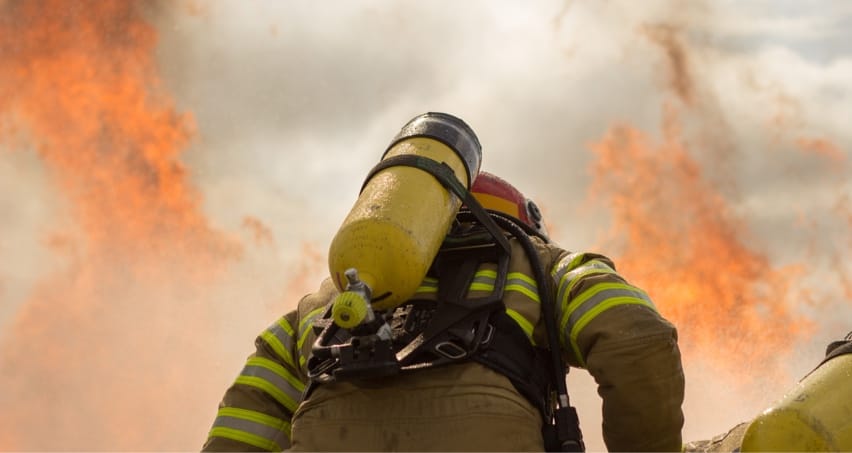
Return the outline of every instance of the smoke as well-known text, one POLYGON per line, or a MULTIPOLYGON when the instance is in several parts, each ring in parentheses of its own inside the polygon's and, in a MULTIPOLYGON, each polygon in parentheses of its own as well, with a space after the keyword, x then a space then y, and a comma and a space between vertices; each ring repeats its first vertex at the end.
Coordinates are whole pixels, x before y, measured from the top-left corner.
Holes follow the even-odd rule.
MULTIPOLYGON (((142 6, 126 2, 6 1, 0 9, 0 264, 0 450, 193 450, 201 446, 221 395, 251 350, 254 335, 297 302, 324 274, 324 249, 357 195, 362 179, 401 125, 416 114, 436 109, 459 115, 475 129, 485 147, 483 168, 508 178, 543 207, 553 239, 569 250, 595 250, 612 256, 628 279, 647 290, 681 331, 687 369, 686 440, 713 436, 760 411, 817 362, 825 344, 850 330, 852 283, 847 257, 852 250, 849 170, 852 134, 847 130, 852 74, 848 8, 834 3, 762 2, 543 2, 533 6, 510 2, 387 2, 362 0, 326 6, 286 2, 177 2, 142 6), (754 378, 769 372, 748 364, 765 364, 778 372, 774 383, 754 378)), ((600 402, 585 372, 574 370, 569 380, 591 450, 600 449, 600 402)))
MULTIPOLYGON (((217 292, 228 273, 238 272, 246 248, 237 236, 213 228, 201 208, 201 197, 179 159, 195 130, 191 115, 179 112, 161 86, 154 59, 156 33, 137 4, 122 2, 82 2, 43 1, 3 3, 0 40, 4 64, 0 72, 0 115, 16 128, 2 138, 14 153, 25 143, 38 155, 46 180, 39 181, 60 194, 51 204, 60 211, 42 242, 58 263, 41 271, 1 337, 3 403, 0 412, 0 447, 4 449, 74 450, 157 449, 191 448, 191 439, 203 439, 205 428, 186 414, 213 408, 222 388, 205 377, 204 364, 215 364, 221 353, 213 340, 218 328, 217 292)), ((261 222, 247 218, 246 223, 261 240, 265 232, 261 222)), ((13 175, 12 180, 30 184, 35 177, 13 175)), ((25 206, 30 194, 11 190, 25 206)), ((12 160, 12 165, 35 165, 12 160)), ((241 297, 258 294, 244 290, 241 297)))

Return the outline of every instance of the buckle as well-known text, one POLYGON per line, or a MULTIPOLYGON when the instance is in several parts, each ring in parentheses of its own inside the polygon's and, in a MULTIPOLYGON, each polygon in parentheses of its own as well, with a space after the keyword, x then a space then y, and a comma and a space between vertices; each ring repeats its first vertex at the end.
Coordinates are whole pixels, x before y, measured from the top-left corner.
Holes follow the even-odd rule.
POLYGON ((495 329, 491 323, 486 324, 487 331, 482 335, 483 337, 479 344, 483 346, 487 345, 492 340, 493 334, 495 329))
POLYGON ((438 353, 447 358, 453 360, 457 360, 465 357, 469 353, 465 349, 450 341, 444 341, 434 346, 434 350, 438 353))

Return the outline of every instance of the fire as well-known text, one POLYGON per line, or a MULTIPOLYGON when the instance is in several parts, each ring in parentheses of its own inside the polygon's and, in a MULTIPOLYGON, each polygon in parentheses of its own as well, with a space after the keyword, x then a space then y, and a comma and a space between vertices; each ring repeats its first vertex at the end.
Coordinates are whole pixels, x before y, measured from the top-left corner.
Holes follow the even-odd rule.
POLYGON ((592 146, 596 156, 594 193, 612 209, 613 229, 622 235, 621 253, 618 259, 624 273, 649 292, 661 312, 678 326, 685 355, 707 357, 718 365, 757 363, 768 368, 796 342, 809 325, 793 310, 795 299, 790 282, 803 271, 798 267, 774 267, 764 254, 749 245, 749 235, 742 221, 733 211, 724 197, 704 175, 682 140, 676 115, 671 108, 666 118, 667 127, 661 143, 656 143, 641 131, 626 125, 615 126, 601 141, 592 146), (730 359, 735 353, 739 357, 735 362, 730 359))
MULTIPOLYGON (((719 170, 729 164, 739 151, 726 126, 726 120, 711 85, 695 76, 705 72, 696 68, 696 55, 690 50, 678 25, 659 24, 642 26, 639 31, 662 53, 668 72, 667 89, 674 97, 663 106, 662 137, 658 140, 627 124, 617 125, 591 147, 595 154, 593 196, 610 208, 613 220, 611 237, 620 256, 614 256, 627 276, 650 293, 661 312, 678 326, 686 361, 700 360, 717 369, 740 373, 753 381, 756 376, 789 380, 784 367, 795 346, 807 340, 817 326, 806 311, 826 298, 826 288, 834 284, 816 276, 825 260, 818 256, 806 257, 785 266, 773 262, 766 253, 766 246, 754 237, 744 217, 735 210, 736 190, 719 170), (688 137, 683 125, 691 117, 708 128, 691 128, 688 137), (694 157, 700 153, 713 156, 702 163, 694 157), (815 280, 823 281, 819 288, 812 285, 815 280)), ((837 167, 845 168, 845 153, 829 140, 810 134, 779 135, 769 127, 764 134, 767 139, 781 140, 837 167)), ((836 272, 839 291, 849 293, 849 272, 838 257, 828 256, 829 268, 836 272)), ((840 199, 834 212, 823 213, 827 224, 834 215, 849 223, 849 200, 840 199)), ((784 109, 792 102, 788 96, 782 96, 784 109)))
POLYGON ((823 138, 810 138, 802 137, 797 140, 797 145, 804 151, 826 158, 836 165, 837 170, 845 168, 846 156, 842 150, 835 144, 823 138))
POLYGON ((0 408, 0 450, 197 449, 197 444, 182 444, 191 434, 199 444, 205 436, 187 423, 191 412, 215 409, 215 400, 197 389, 207 387, 202 371, 183 366, 183 362, 202 363, 216 353, 204 344, 213 327, 201 304, 209 293, 204 290, 241 254, 239 243, 211 227, 200 209, 200 198, 178 158, 193 135, 192 117, 179 113, 159 82, 154 57, 157 33, 143 18, 142 3, 98 0, 71 3, 61 0, 0 2, 0 122, 5 123, 0 146, 18 148, 22 139, 36 150, 67 203, 68 224, 59 226, 51 242, 56 253, 68 257, 66 269, 43 279, 0 340, 0 384, 4 394, 0 408))

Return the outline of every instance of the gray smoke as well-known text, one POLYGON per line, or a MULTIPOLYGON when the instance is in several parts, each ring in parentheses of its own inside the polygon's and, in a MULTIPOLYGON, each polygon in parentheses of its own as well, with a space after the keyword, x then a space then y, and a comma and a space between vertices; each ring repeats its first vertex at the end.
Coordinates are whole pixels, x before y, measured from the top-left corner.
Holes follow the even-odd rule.
MULTIPOLYGON (((852 197, 852 131, 848 127, 852 97, 852 5, 827 1, 676 2, 670 1, 562 2, 363 0, 330 3, 273 1, 174 2, 151 11, 160 33, 159 60, 164 81, 182 109, 193 113, 197 128, 193 146, 184 156, 212 223, 227 231, 243 231, 246 217, 257 219, 270 231, 273 242, 247 250, 245 259, 216 302, 226 324, 211 344, 225 349, 221 363, 212 364, 211 378, 226 384, 238 371, 257 331, 296 304, 297 295, 281 285, 294 276, 318 283, 323 276, 325 248, 356 197, 363 178, 402 124, 424 111, 443 111, 460 116, 474 128, 484 146, 483 168, 507 178, 543 207, 556 242, 576 251, 599 245, 601 232, 608 227, 608 207, 588 205, 590 144, 600 139, 612 125, 624 122, 659 137, 664 105, 676 105, 682 113, 690 148, 749 226, 754 246, 780 264, 804 262, 821 270, 832 271, 831 255, 852 251, 849 219, 838 213, 838 202, 852 197), (675 84, 670 55, 647 33, 648 27, 668 27, 686 51, 689 85, 675 84), (839 160, 799 149, 797 139, 828 139, 840 152, 839 160), (316 251, 313 265, 300 267, 306 243, 316 251), (253 301, 228 301, 257 296, 257 307, 245 309, 253 301)), ((34 153, 0 151, 0 329, 15 312, 46 268, 57 260, 44 244, 46 227, 61 215, 61 205, 34 153)), ((706 397, 719 390, 695 362, 687 400, 686 440, 715 436, 764 407, 775 395, 756 395, 752 401, 706 397)), ((845 299, 809 309, 820 327, 793 367, 794 374, 804 375, 825 343, 851 330, 852 301, 845 299)), ((598 431, 600 409, 593 382, 576 369, 570 377, 591 450, 604 449, 598 431)), ((210 413, 195 414, 198 433, 212 420, 216 401, 210 401, 210 413)), ((176 448, 193 450, 204 440, 192 438, 176 448)), ((843 294, 836 279, 830 279, 831 294, 843 294)))

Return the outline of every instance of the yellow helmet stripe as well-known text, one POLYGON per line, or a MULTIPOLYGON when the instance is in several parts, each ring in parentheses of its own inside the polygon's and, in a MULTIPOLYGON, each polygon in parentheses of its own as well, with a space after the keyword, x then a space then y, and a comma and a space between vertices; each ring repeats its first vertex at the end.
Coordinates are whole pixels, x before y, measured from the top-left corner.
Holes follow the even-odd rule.
POLYGON ((516 218, 520 218, 520 213, 517 204, 511 201, 490 194, 478 192, 472 192, 472 194, 475 198, 484 208, 504 213, 516 218))

